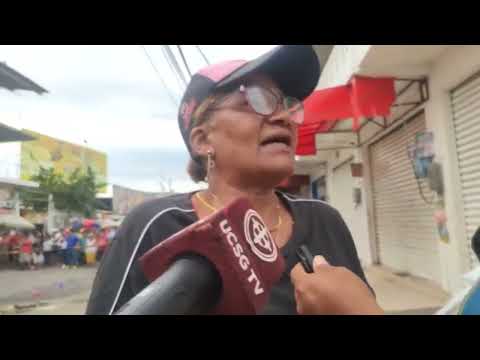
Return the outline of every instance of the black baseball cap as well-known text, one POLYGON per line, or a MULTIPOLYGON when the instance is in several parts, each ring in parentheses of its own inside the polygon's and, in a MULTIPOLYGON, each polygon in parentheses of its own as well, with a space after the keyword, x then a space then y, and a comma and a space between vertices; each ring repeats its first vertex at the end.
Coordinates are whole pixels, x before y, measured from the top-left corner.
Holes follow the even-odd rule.
POLYGON ((286 96, 294 97, 302 101, 312 93, 318 82, 320 74, 320 63, 312 45, 280 45, 263 55, 251 61, 239 60, 227 61, 211 65, 198 71, 191 79, 184 94, 179 108, 178 119, 180 129, 184 140, 191 156, 192 152, 189 142, 189 136, 192 126, 192 115, 200 104, 215 91, 223 89, 238 83, 247 76, 257 73, 267 74, 279 87, 286 96))

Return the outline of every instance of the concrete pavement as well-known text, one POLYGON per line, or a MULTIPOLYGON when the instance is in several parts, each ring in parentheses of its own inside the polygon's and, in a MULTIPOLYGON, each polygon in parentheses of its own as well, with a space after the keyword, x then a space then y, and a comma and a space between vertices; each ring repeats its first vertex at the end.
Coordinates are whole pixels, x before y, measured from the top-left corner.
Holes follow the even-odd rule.
POLYGON ((419 315, 431 314, 435 313, 437 309, 445 305, 449 298, 449 294, 442 290, 439 286, 428 280, 411 276, 399 276, 389 269, 381 266, 370 266, 365 271, 366 277, 376 293, 378 303, 388 314, 419 315))
POLYGON ((89 297, 90 291, 84 291, 73 296, 65 297, 67 298, 56 299, 48 302, 40 303, 33 309, 17 310, 13 309, 13 310, 10 314, 20 315, 24 314, 29 315, 84 315, 85 313, 87 302, 89 297))
POLYGON ((67 306, 66 314, 70 308, 73 313, 82 313, 81 308, 85 306, 96 273, 97 267, 80 267, 76 269, 62 269, 57 266, 32 271, 6 270, 0 271, 0 314, 16 312, 21 313, 30 313, 35 312, 40 308, 52 310, 67 306), (34 308, 28 308, 32 305, 38 305, 34 308))

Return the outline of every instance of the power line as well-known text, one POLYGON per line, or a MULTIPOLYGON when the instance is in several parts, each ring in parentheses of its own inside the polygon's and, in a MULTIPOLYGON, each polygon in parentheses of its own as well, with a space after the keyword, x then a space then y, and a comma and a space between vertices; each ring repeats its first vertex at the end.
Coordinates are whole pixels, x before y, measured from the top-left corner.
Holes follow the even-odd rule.
POLYGON ((183 82, 185 87, 187 87, 188 83, 177 61, 175 56, 172 51, 168 45, 162 45, 162 46, 167 54, 168 57, 171 61, 173 66, 176 70, 176 72, 183 82))
POLYGON ((173 102, 176 107, 180 106, 179 105, 177 101, 173 95, 171 93, 168 87, 162 77, 160 73, 154 63, 147 50, 144 45, 140 45, 149 61, 152 67, 158 76, 160 80, 165 88, 169 96, 173 102))
POLYGON ((168 65, 170 69, 174 75, 174 77, 179 85, 181 90, 183 87, 182 81, 171 62, 171 61, 168 55, 165 50, 164 46, 161 46, 161 48, 162 54, 168 65))
POLYGON ((184 88, 185 84, 181 82, 183 81, 182 80, 180 76, 177 72, 172 64, 167 52, 166 51, 164 47, 165 46, 161 46, 162 53, 170 69, 174 75, 174 77, 179 85, 181 91, 185 89, 184 88))
POLYGON ((178 50, 180 54, 184 64, 191 79, 192 75, 187 63, 182 50, 180 45, 177 45, 178 50))
POLYGON ((169 96, 173 102, 176 107, 179 105, 177 101, 170 91, 168 87, 162 77, 160 73, 154 63, 147 50, 144 45, 141 45, 142 48, 152 67, 158 76, 160 80, 165 88, 169 96))
POLYGON ((208 65, 210 65, 210 63, 207 58, 203 52, 200 48, 199 45, 195 45, 195 46, 200 53, 203 58, 207 64, 208 65))

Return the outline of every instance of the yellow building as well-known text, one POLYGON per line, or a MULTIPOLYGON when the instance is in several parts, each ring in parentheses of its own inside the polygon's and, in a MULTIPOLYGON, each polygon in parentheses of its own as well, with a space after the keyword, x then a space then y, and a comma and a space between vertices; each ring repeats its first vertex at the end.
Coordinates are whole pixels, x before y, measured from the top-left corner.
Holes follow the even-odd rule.
MULTIPOLYGON (((20 175, 22 179, 28 180, 39 171, 40 167, 49 168, 54 168, 56 172, 61 173, 68 177, 75 169, 79 168, 86 170, 89 165, 97 177, 98 182, 107 183, 107 157, 106 153, 100 152, 87 147, 70 143, 28 130, 24 130, 24 132, 34 137, 36 140, 21 143, 21 166, 20 175)), ((99 191, 106 192, 106 188, 99 191)))

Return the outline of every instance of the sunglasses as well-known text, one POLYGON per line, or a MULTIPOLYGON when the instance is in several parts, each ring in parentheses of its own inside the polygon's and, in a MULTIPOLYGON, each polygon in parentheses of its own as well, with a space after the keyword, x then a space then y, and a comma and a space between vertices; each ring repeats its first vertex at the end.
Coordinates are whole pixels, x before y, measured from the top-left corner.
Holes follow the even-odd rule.
MULTIPOLYGON (((265 87, 257 85, 241 85, 238 91, 244 95, 250 108, 256 113, 263 116, 269 116, 275 113, 280 107, 284 107, 282 110, 287 112, 291 121, 299 125, 303 123, 304 119, 304 112, 303 103, 299 100, 293 97, 281 95, 265 87)), ((208 110, 218 110, 225 107, 213 107, 208 110)))

